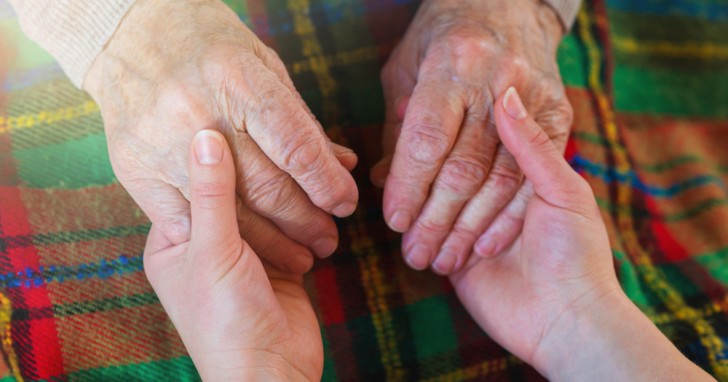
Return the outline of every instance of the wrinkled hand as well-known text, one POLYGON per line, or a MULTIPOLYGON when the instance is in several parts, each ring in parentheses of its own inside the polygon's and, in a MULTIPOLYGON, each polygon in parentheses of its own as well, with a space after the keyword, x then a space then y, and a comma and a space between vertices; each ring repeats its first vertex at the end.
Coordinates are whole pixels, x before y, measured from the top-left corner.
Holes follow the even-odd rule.
POLYGON ((302 285, 302 276, 266 266, 239 235, 235 206, 235 174, 232 155, 220 134, 207 129, 196 134, 189 158, 190 188, 192 221, 191 240, 174 245, 154 224, 149 235, 144 256, 144 265, 147 276, 179 333, 203 380, 236 381, 263 380, 320 381, 323 367, 323 348, 318 325, 309 299, 302 285))
POLYGON ((228 7, 218 0, 203 0, 186 2, 139 0, 130 10, 107 46, 95 61, 83 84, 100 105, 106 128, 111 161, 117 177, 163 235, 176 244, 189 240, 189 182, 186 164, 188 147, 196 131, 205 128, 220 130, 231 143, 237 171, 238 212, 243 236, 258 254, 280 267, 300 273, 309 269, 312 263, 311 250, 321 256, 330 255, 337 247, 338 233, 329 213, 344 217, 354 211, 358 197, 356 185, 347 170, 353 168, 357 160, 352 151, 331 143, 296 91, 280 59, 255 36, 228 7))
POLYGON ((526 105, 559 149, 563 151, 570 128, 572 112, 564 92, 556 61, 556 50, 563 32, 555 12, 538 0, 431 0, 423 2, 406 35, 384 68, 382 74, 387 109, 383 140, 384 159, 372 169, 371 177, 375 184, 384 185, 384 216, 390 227, 404 233, 402 251, 408 263, 418 270, 432 265, 436 272, 446 274, 459 269, 473 250, 482 256, 496 253, 509 245, 520 231, 526 206, 532 195, 531 189, 522 183, 522 175, 511 155, 501 146, 492 121, 492 106, 496 97, 513 84, 522 92, 526 105))

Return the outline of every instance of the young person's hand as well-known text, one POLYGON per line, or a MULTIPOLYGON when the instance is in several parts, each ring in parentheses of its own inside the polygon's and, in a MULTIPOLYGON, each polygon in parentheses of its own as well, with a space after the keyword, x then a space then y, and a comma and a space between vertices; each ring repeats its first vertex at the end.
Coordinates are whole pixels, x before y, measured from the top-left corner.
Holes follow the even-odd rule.
POLYGON ((451 280, 462 302, 482 328, 496 341, 552 380, 710 380, 709 376, 685 358, 631 302, 622 291, 615 274, 606 230, 588 183, 572 170, 550 138, 526 111, 515 89, 511 88, 495 102, 494 112, 497 129, 504 146, 514 157, 536 194, 528 204, 522 233, 511 246, 488 257, 473 255, 461 270, 451 275, 451 280))
POLYGON ((195 135, 189 158, 191 208, 191 240, 174 245, 154 225, 149 235, 144 256, 144 267, 150 282, 179 333, 197 368, 204 380, 237 381, 262 380, 320 381, 323 367, 323 347, 318 324, 309 299, 302 285, 302 276, 267 266, 240 237, 235 205, 235 180, 234 158, 221 134, 211 130, 202 130, 195 135))

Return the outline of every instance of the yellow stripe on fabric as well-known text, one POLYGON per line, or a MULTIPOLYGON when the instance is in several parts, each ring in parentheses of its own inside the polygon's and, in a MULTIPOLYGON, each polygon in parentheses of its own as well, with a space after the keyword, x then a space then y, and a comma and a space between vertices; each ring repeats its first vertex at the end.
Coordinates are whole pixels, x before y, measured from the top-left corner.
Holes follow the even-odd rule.
MULTIPOLYGON (((724 296, 721 300, 708 303, 701 308, 694 308, 695 313, 702 318, 712 317, 711 316, 728 311, 728 296, 724 296)), ((646 314, 654 324, 661 325, 684 320, 684 318, 672 313, 657 313, 657 314, 648 312, 646 314)))
MULTIPOLYGON (((691 325, 696 332, 707 353, 707 357, 715 376, 722 380, 728 380, 728 363, 724 360, 718 360, 718 354, 723 354, 723 344, 712 326, 700 316, 699 312, 687 305, 681 295, 660 275, 646 251, 642 248, 634 229, 635 225, 631 215, 632 188, 627 184, 617 184, 617 223, 626 251, 634 261, 641 276, 647 285, 676 317, 691 325)), ((600 48, 592 35, 591 28, 593 23, 586 7, 582 7, 578 17, 580 27, 579 34, 587 50, 590 61, 589 85, 596 98, 598 107, 601 114, 607 142, 610 148, 619 147, 619 133, 615 120, 611 102, 604 91, 600 80, 602 58, 600 48)), ((618 171, 630 171, 630 162, 624 150, 612 149, 618 171)), ((606 19, 600 19, 596 22, 606 23, 606 19)))
MULTIPOLYGON (((376 60, 379 56, 379 47, 364 47, 358 49, 340 52, 323 56, 321 58, 317 63, 321 62, 328 68, 339 66, 345 66, 358 63, 376 60)), ((310 59, 304 59, 292 63, 288 66, 289 70, 292 74, 296 75, 312 71, 316 68, 310 59)))
POLYGON ((0 338, 6 362, 16 382, 22 382, 23 380, 18 363, 17 356, 14 349, 12 341, 11 330, 12 305, 9 299, 4 294, 0 294, 0 338))
POLYGON ((296 34, 300 39, 303 49, 302 54, 306 58, 308 66, 312 72, 316 80, 323 99, 323 116, 325 124, 330 124, 335 121, 336 111, 336 101, 333 96, 334 96, 337 84, 330 72, 330 68, 323 54, 323 49, 317 38, 315 25, 310 17, 310 4, 308 0, 289 0, 287 4, 293 20, 293 27, 296 34))
POLYGON ((474 380, 495 373, 501 372, 506 370, 512 366, 523 364, 523 361, 514 356, 509 356, 485 361, 481 363, 431 378, 421 380, 424 382, 440 382, 455 381, 474 380))
POLYGON ((380 255, 372 251, 374 243, 361 232, 352 229, 350 237, 357 238, 352 243, 352 250, 356 253, 366 252, 363 256, 358 256, 358 263, 361 271, 362 283, 365 292, 378 345, 381 352, 381 361, 388 381, 405 380, 406 376, 399 354, 397 344, 397 336, 394 328, 392 315, 386 300, 386 295, 391 292, 392 286, 385 280, 380 267, 380 255))
POLYGON ((77 105, 70 106, 56 109, 42 110, 38 112, 23 114, 15 116, 0 116, 0 133, 4 133, 13 130, 29 128, 66 121, 70 121, 99 112, 99 108, 95 102, 89 100, 77 105))
POLYGON ((694 41, 677 43, 672 41, 652 41, 638 40, 631 37, 621 36, 611 36, 610 40, 615 49, 628 53, 642 53, 652 55, 675 58, 710 59, 728 59, 728 45, 709 42, 702 42, 694 41))
MULTIPOLYGON (((380 270, 378 253, 369 253, 359 259, 359 266, 361 270, 363 284, 365 291, 378 344, 381 351, 381 360, 388 380, 399 380, 404 378, 405 373, 403 369, 397 346, 397 337, 394 329, 392 315, 386 301, 387 288, 380 270)), ((330 71, 331 60, 324 56, 322 47, 317 38, 315 26, 310 16, 310 4, 308 0, 288 0, 287 7, 292 16, 294 31, 301 41, 303 48, 304 61, 298 63, 299 67, 310 70, 314 76, 322 96, 324 122, 330 129, 336 122, 337 113, 335 94, 337 85, 330 71)), ((367 248, 373 248, 373 242, 368 241, 352 243, 353 250, 359 253, 367 248)), ((355 231, 351 236, 362 238, 367 236, 355 231)), ((367 56, 366 52, 357 54, 367 56)), ((349 58, 358 56, 354 54, 349 58)))

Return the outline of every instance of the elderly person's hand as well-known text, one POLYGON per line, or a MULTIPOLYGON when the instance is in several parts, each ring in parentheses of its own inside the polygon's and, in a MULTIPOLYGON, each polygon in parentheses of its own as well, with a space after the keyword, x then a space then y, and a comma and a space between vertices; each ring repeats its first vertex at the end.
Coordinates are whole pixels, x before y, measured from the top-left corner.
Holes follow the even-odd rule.
POLYGON ((196 131, 205 128, 220 130, 230 142, 237 171, 238 206, 243 236, 258 254, 281 268, 301 273, 309 269, 313 260, 311 251, 322 256, 330 255, 338 245, 338 234, 330 214, 342 217, 354 212, 358 197, 356 185, 347 170, 353 168, 357 160, 352 151, 331 143, 295 89, 280 59, 243 24, 232 10, 218 0, 177 1, 173 0, 139 0, 132 6, 108 44, 95 60, 83 85, 100 105, 106 128, 111 161, 118 179, 149 217, 158 231, 175 244, 189 240, 189 182, 186 163, 188 146, 196 131))
POLYGON ((532 195, 532 190, 522 183, 522 175, 510 154, 501 146, 492 121, 493 101, 512 84, 522 91, 526 105, 559 149, 563 150, 570 129, 572 114, 557 67, 556 51, 564 30, 554 11, 540 0, 425 0, 403 40, 394 52, 382 72, 387 111, 383 139, 384 158, 371 170, 372 182, 384 186, 383 216, 394 231, 405 232, 402 244, 403 255, 412 268, 423 269, 431 265, 437 273, 447 274, 460 268, 473 250, 482 255, 496 253, 509 245, 520 231, 526 206, 532 195))
POLYGON ((203 380, 228 381, 320 381, 323 365, 323 347, 318 324, 309 299, 302 285, 302 276, 267 266, 239 236, 235 205, 235 173, 232 154, 220 133, 210 130, 197 132, 189 158, 191 209, 191 239, 177 244, 170 242, 156 225, 152 225, 144 255, 144 265, 147 276, 179 333, 203 380))
POLYGON ((545 131, 528 115, 515 90, 510 90, 494 104, 495 121, 503 144, 512 154, 535 191, 535 195, 527 205, 523 231, 511 246, 502 252, 486 258, 478 256, 471 257, 462 269, 450 276, 459 298, 482 328, 494 339, 517 356, 534 366, 550 380, 669 380, 680 381, 711 380, 704 372, 688 361, 630 301, 621 290, 615 274, 606 231, 589 185, 571 169, 545 131))

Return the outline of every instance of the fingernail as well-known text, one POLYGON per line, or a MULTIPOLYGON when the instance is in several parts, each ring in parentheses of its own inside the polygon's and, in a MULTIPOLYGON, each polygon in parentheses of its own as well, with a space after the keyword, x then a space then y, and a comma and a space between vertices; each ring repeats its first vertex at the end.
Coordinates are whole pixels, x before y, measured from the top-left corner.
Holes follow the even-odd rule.
POLYGON ((515 120, 521 120, 526 118, 528 114, 515 88, 510 86, 506 92, 503 102, 503 106, 505 110, 510 117, 515 120))
POLYGON ((223 144, 220 135, 210 130, 201 130, 195 135, 194 142, 194 150, 199 164, 204 165, 212 165, 220 163, 222 161, 223 153, 223 144))
POLYGON ((412 220, 410 216, 406 213, 402 211, 396 211, 392 216, 390 220, 390 226, 394 231, 402 233, 407 231, 409 228, 412 220))
POLYGON ((322 257, 327 257, 331 255, 336 249, 338 244, 336 239, 332 238, 322 238, 311 244, 311 249, 313 249, 316 254, 322 257))
POLYGON ((495 251, 496 243, 489 235, 485 235, 478 240, 474 246, 474 250, 476 254, 482 257, 489 257, 493 256, 495 251))
POLYGON ((438 254, 432 266, 433 270, 437 273, 441 275, 448 275, 452 270, 455 264, 456 256, 450 249, 446 248, 442 248, 438 254))
POLYGON ((428 267, 428 263, 430 256, 430 252, 425 246, 417 244, 408 253, 406 259, 407 263, 414 269, 419 270, 423 270, 428 267))
POLYGON ((345 217, 350 215, 354 212, 356 208, 356 203, 346 202, 340 204, 333 209, 333 214, 338 217, 345 217))

